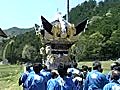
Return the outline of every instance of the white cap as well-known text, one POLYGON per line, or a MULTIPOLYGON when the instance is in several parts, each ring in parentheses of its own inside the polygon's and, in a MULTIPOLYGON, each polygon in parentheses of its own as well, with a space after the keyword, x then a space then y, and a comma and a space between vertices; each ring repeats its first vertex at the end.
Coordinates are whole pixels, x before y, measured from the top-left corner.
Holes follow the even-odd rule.
POLYGON ((79 75, 80 73, 81 72, 77 69, 73 68, 68 68, 67 73, 70 73, 79 75))
POLYGON ((56 73, 58 76, 59 74, 57 70, 52 70, 51 73, 56 73))
POLYGON ((73 82, 77 81, 75 80, 82 81, 82 78, 80 77, 75 77, 73 80, 73 82))

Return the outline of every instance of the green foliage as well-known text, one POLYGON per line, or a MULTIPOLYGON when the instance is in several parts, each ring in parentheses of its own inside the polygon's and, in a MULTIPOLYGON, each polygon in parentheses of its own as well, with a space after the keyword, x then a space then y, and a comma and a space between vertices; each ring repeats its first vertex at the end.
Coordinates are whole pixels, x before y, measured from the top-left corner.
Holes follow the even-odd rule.
POLYGON ((15 36, 8 40, 7 41, 4 46, 4 48, 2 48, 4 52, 4 50, 6 45, 9 44, 7 48, 5 57, 7 58, 9 62, 13 64, 19 62, 27 62, 29 61, 34 62, 38 61, 41 62, 41 55, 39 54, 39 50, 41 46, 41 44, 40 37, 38 37, 35 35, 35 31, 29 31, 31 32, 27 32, 24 34, 17 35, 15 38, 15 36), (24 48, 27 44, 29 46, 27 47, 29 48, 25 49, 25 53, 28 53, 23 56, 25 57, 22 57, 22 54, 24 50, 24 48), (11 44, 8 43, 12 40, 15 41, 11 44))
POLYGON ((78 60, 90 59, 94 59, 99 58, 99 53, 101 49, 102 43, 104 41, 104 37, 101 33, 100 35, 100 32, 95 32, 97 33, 94 33, 90 35, 83 35, 85 36, 81 35, 79 38, 79 42, 77 44, 78 49, 78 53, 76 54, 79 54, 75 56, 78 56, 78 60))
MULTIPOLYGON (((120 54, 120 42, 119 38, 120 30, 120 0, 109 0, 101 1, 97 3, 96 2, 95 0, 88 0, 90 1, 86 1, 71 10, 70 15, 70 19, 73 24, 74 22, 76 26, 81 20, 82 20, 86 17, 90 18, 89 19, 89 23, 87 28, 88 28, 85 33, 82 33, 79 37, 79 38, 78 42, 76 46, 77 50, 75 48, 74 56, 76 56, 76 60, 80 61, 85 60, 95 60, 97 59, 102 60, 115 59, 119 58, 120 54)), ((72 51, 71 53, 73 53, 72 51)))

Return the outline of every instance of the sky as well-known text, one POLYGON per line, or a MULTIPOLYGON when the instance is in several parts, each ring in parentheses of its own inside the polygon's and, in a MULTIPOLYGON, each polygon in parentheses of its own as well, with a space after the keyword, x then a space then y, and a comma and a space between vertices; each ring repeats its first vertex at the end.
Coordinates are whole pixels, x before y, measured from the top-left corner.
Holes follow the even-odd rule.
MULTIPOLYGON (((39 25, 41 25, 41 18, 40 20, 41 15, 45 17, 48 21, 52 22, 57 11, 57 9, 63 14, 61 15, 65 15, 67 12, 67 0, 0 0, 0 28, 5 29, 7 29, 12 27, 27 28, 33 27, 36 22, 39 25)), ((86 0, 69 0, 70 2, 70 9, 85 1, 86 0)), ((97 0, 99 1, 101 0, 97 0)))

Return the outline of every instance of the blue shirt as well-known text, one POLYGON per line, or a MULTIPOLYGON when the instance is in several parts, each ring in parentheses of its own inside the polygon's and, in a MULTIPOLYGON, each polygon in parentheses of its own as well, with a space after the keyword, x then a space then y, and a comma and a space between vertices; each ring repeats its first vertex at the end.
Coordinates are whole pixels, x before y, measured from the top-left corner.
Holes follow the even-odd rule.
POLYGON ((56 79, 57 83, 58 82, 60 89, 61 90, 65 90, 63 88, 65 83, 63 79, 63 77, 62 79, 59 75, 56 79))
POLYGON ((45 81, 44 77, 39 74, 38 76, 38 74, 34 74, 33 76, 32 74, 28 82, 28 90, 46 90, 45 87, 45 81))
POLYGON ((21 80, 23 84, 26 80, 29 74, 29 72, 27 71, 21 75, 21 80))
POLYGON ((26 81, 30 73, 34 71, 30 69, 31 70, 29 70, 25 72, 21 75, 21 81, 23 84, 23 89, 25 90, 27 88, 25 87, 26 81))
POLYGON ((64 86, 64 90, 76 90, 74 89, 75 87, 75 86, 71 77, 67 77, 67 75, 64 79, 65 83, 64 86))
POLYGON ((41 74, 45 77, 47 81, 51 78, 51 72, 47 71, 44 69, 43 68, 40 72, 40 74, 41 74))
POLYGON ((21 80, 23 84, 26 80, 29 74, 29 73, 33 71, 32 67, 30 67, 30 69, 22 74, 21 76, 21 80))
POLYGON ((59 90, 76 90, 74 89, 75 87, 75 86, 73 82, 71 77, 64 76, 66 77, 62 78, 61 78, 59 75, 57 79, 56 77, 57 82, 59 83, 59 87, 62 88, 59 90))
POLYGON ((47 90, 61 90, 59 86, 59 84, 57 80, 55 79, 50 78, 52 79, 48 80, 47 85, 47 90))
POLYGON ((32 83, 31 79, 33 79, 35 74, 33 70, 32 72, 29 73, 27 78, 25 82, 24 81, 24 86, 26 89, 24 90, 29 90, 29 87, 32 83))
POLYGON ((75 86, 75 90, 83 90, 83 79, 80 77, 75 77, 73 80, 75 86))
POLYGON ((118 81, 119 83, 120 85, 120 77, 118 81))
POLYGON ((102 90, 104 86, 108 83, 108 80, 107 80, 105 75, 100 72, 96 70, 92 70, 94 71, 89 72, 86 78, 85 83, 84 90, 93 90, 97 89, 102 90))
POLYGON ((107 80, 110 82, 111 81, 111 77, 112 71, 110 71, 106 76, 107 80))
POLYGON ((103 90, 120 90, 120 84, 116 81, 114 80, 104 86, 103 90))

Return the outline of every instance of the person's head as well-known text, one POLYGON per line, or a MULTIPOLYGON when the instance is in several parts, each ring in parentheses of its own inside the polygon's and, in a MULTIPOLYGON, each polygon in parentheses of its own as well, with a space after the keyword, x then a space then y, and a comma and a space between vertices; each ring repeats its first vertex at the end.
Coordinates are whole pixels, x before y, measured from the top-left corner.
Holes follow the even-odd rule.
POLYGON ((85 79, 87 75, 88 70, 88 66, 87 65, 83 65, 82 67, 83 77, 85 79))
POLYGON ((67 67, 62 63, 60 63, 58 67, 58 72, 61 78, 62 76, 62 78, 67 75, 67 67))
POLYGON ((118 80, 120 77, 120 72, 116 70, 112 70, 111 80, 118 80))
POLYGON ((88 66, 87 65, 83 65, 82 68, 82 70, 87 72, 88 70, 88 66))
POLYGON ((100 61, 94 61, 93 64, 93 70, 97 70, 101 72, 101 65, 100 61))
POLYGON ((26 71, 29 71, 31 66, 26 66, 26 71))
POLYGON ((35 63, 33 67, 33 69, 36 74, 40 73, 40 71, 42 68, 42 64, 38 63, 35 63))
POLYGON ((111 65, 111 70, 114 70, 115 67, 119 66, 119 63, 117 62, 113 62, 111 65))
POLYGON ((74 62, 73 65, 74 68, 77 68, 78 65, 77 62, 74 62))
POLYGON ((30 72, 33 71, 32 67, 34 66, 30 63, 27 63, 26 66, 26 71, 30 72))
POLYGON ((57 70, 52 70, 51 72, 51 76, 53 79, 58 77, 59 74, 57 70))
POLYGON ((92 68, 93 67, 88 67, 88 71, 91 72, 92 68))
POLYGON ((116 66, 115 68, 114 66, 114 70, 116 70, 120 72, 120 66, 116 66))
POLYGON ((65 64, 67 68, 71 68, 72 67, 72 63, 67 63, 65 64))

